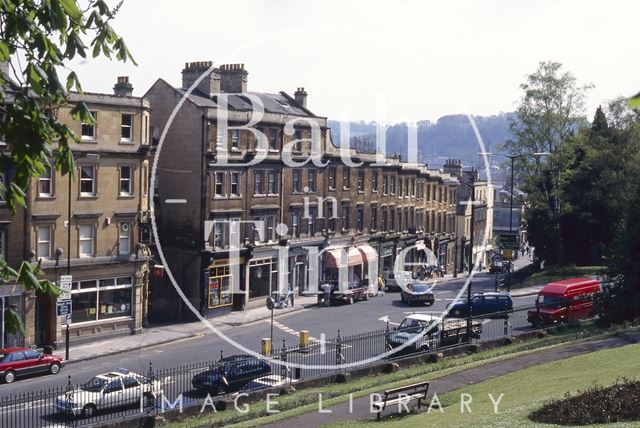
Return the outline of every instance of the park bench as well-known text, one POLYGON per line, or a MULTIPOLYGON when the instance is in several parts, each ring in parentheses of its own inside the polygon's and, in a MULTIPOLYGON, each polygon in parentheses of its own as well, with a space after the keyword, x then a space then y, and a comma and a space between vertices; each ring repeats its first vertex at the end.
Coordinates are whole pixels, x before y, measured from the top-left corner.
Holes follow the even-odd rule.
POLYGON ((427 395, 430 382, 426 381, 391 389, 384 391, 384 395, 383 399, 372 403, 372 409, 377 410, 377 419, 379 422, 382 413, 387 407, 396 405, 400 409, 400 405, 406 405, 412 401, 416 400, 417 402, 418 409, 420 409, 423 399, 425 399, 427 395))

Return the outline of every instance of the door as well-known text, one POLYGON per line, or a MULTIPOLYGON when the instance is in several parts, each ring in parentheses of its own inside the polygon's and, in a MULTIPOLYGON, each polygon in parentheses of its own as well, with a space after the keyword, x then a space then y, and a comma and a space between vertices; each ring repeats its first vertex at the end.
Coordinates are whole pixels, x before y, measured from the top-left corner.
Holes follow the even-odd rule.
POLYGON ((19 351, 17 352, 13 352, 10 357, 10 368, 14 370, 17 375, 22 375, 29 374, 29 363, 25 356, 23 351, 19 351))
POLYGON ((48 363, 42 363, 42 355, 37 351, 33 350, 29 350, 24 352, 25 358, 28 368, 24 371, 29 373, 44 372, 48 371, 49 367, 48 363))
POLYGON ((103 390, 102 398, 99 403, 96 403, 97 407, 101 409, 115 407, 120 406, 124 404, 124 399, 122 382, 119 378, 111 381, 103 390))
POLYGON ((123 396, 124 404, 130 405, 138 403, 141 398, 143 391, 142 386, 136 378, 132 376, 124 377, 122 381, 123 385, 123 396))

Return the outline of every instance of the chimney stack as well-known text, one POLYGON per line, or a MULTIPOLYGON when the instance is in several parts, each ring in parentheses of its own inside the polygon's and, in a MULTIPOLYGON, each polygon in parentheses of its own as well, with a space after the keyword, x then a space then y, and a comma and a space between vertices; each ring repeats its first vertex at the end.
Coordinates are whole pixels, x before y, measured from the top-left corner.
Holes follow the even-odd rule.
MULTIPOLYGON (((186 90, 191 87, 196 80, 204 73, 212 67, 213 63, 212 61, 201 61, 197 62, 185 63, 185 67, 182 71, 182 88, 186 90)), ((195 89, 197 90, 207 97, 211 97, 215 94, 220 92, 220 75, 218 69, 212 69, 200 82, 195 89)))
POLYGON ((459 178, 462 176, 462 169, 461 160, 451 159, 447 159, 445 164, 443 168, 444 171, 452 176, 459 178))
POLYGON ((222 92, 229 93, 247 93, 247 77, 248 73, 245 69, 243 64, 224 64, 220 66, 220 88, 222 92))
POLYGON ((113 88, 115 96, 122 97, 128 97, 132 96, 133 87, 129 80, 129 76, 119 76, 116 83, 113 88))
POLYGON ((301 106, 306 109, 307 107, 307 93, 304 89, 304 87, 298 87, 295 93, 294 94, 295 101, 301 106))

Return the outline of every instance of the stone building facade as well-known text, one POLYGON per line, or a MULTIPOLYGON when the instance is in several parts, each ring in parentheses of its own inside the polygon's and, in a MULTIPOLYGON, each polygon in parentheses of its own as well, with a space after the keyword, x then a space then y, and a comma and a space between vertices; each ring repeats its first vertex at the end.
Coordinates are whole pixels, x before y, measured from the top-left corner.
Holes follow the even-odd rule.
MULTIPOLYGON (((73 276, 71 296, 72 303, 71 342, 78 342, 122 334, 132 334, 142 329, 144 304, 146 299, 148 252, 140 241, 141 229, 148 220, 149 192, 150 103, 144 98, 132 96, 132 87, 127 77, 119 77, 112 94, 83 93, 70 95, 71 101, 84 101, 94 117, 95 124, 83 123, 71 117, 71 106, 61 107, 58 112, 59 120, 67 125, 80 139, 80 143, 70 142, 76 165, 73 176, 62 175, 49 167, 38 180, 32 180, 28 194, 28 244, 34 259, 40 261, 47 278, 58 283, 61 275, 69 273, 73 276)), ((37 344, 60 343, 63 339, 63 318, 56 316, 56 301, 44 296, 37 301, 34 339, 37 344)))
MULTIPOLYGON (((156 175, 157 189, 154 210, 158 224, 162 251, 174 277, 192 306, 208 317, 229 310, 264 304, 264 298, 279 289, 296 289, 300 294, 313 290, 312 284, 334 279, 336 267, 347 264, 349 281, 366 281, 375 287, 374 272, 392 269, 398 254, 405 248, 411 248, 405 258, 407 262, 426 261, 427 248, 433 250, 441 264, 450 270, 454 267, 456 178, 449 174, 390 158, 338 148, 333 144, 326 118, 314 114, 307 108, 307 92, 299 87, 293 95, 248 92, 247 72, 240 63, 215 67, 211 62, 187 63, 182 73, 182 86, 176 88, 160 78, 145 94, 153 106, 152 125, 154 135, 166 135, 160 148, 156 175), (250 123, 256 103, 261 105, 260 119, 250 123), (239 249, 229 239, 238 231, 239 249), (204 72, 204 78, 186 94, 204 72), (222 117, 226 117, 230 128, 223 126, 222 117)), ((174 300, 177 295, 166 276, 152 284, 152 311, 166 318, 189 319, 189 310, 174 300)))

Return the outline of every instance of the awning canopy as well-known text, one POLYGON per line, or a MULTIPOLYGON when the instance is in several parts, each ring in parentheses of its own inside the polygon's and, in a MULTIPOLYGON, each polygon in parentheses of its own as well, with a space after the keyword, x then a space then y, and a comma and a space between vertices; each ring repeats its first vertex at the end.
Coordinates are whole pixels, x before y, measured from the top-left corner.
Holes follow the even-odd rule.
POLYGON ((324 254, 324 262, 325 268, 335 268, 347 266, 348 267, 360 265, 363 263, 362 253, 354 247, 347 248, 339 248, 327 250, 324 254))
POLYGON ((362 244, 364 245, 359 245, 357 248, 362 254, 367 263, 377 263, 378 261, 378 254, 371 246, 367 244, 362 244))

